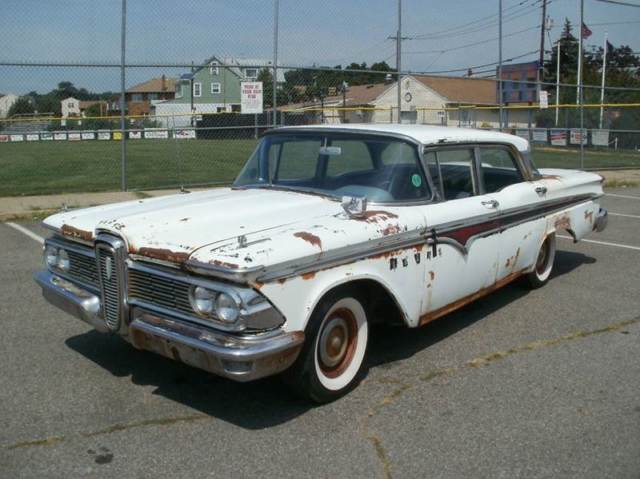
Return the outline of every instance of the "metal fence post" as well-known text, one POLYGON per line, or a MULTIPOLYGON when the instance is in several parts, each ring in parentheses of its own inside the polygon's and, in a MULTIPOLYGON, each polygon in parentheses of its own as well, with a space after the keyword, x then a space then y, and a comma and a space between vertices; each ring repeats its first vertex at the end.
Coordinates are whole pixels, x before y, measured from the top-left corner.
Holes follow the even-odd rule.
POLYGON ((401 123, 401 99, 402 101, 401 92, 401 53, 402 31, 402 0, 398 0, 398 5, 397 3, 398 10, 397 17, 398 23, 398 27, 396 40, 397 74, 398 72, 397 81, 397 104, 398 112, 397 123, 401 123))
POLYGON ((279 25, 279 0, 274 0, 274 41, 273 61, 272 98, 273 122, 273 126, 277 127, 277 84, 278 62, 278 47, 279 25))
POLYGON ((126 91, 125 82, 125 64, 126 42, 126 0, 122 0, 121 38, 121 82, 120 105, 120 126, 122 138, 121 139, 121 190, 126 192, 126 137, 125 110, 126 106, 125 95, 126 91))
POLYGON ((501 132, 503 128, 503 96, 502 73, 502 9, 502 0, 499 0, 499 52, 498 75, 499 104, 499 126, 501 132))

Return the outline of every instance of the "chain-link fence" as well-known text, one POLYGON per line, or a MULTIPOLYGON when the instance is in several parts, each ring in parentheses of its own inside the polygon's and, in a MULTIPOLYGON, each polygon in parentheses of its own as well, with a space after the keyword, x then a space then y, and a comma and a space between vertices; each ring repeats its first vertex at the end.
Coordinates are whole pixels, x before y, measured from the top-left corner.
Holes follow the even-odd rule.
POLYGON ((503 130, 530 140, 538 166, 581 168, 611 168, 640 167, 640 87, 609 87, 585 86, 582 102, 577 102, 576 84, 541 82, 528 78, 504 80, 450 76, 395 70, 395 42, 368 43, 374 33, 396 31, 397 13, 395 2, 373 12, 363 0, 345 11, 340 2, 306 2, 241 0, 237 2, 196 0, 161 4, 153 11, 141 3, 112 0, 98 4, 54 1, 27 16, 8 8, 7 26, 0 37, 10 47, 0 54, 0 159, 0 196, 13 195, 226 184, 234 179, 264 131, 275 126, 308 124, 403 123, 503 130), (243 82, 262 82, 262 113, 243 113, 242 100, 243 82), (369 65, 357 62, 359 52, 345 53, 343 46, 348 38, 352 44, 379 49, 380 61, 369 65), (321 29, 329 21, 333 29, 310 40, 308 31, 321 29), (38 25, 55 24, 55 32, 34 30, 38 25), (539 89, 548 92, 548 102, 539 102, 539 89), (327 59, 326 51, 336 52, 344 58, 327 59), (319 67, 313 59, 322 58, 324 64, 341 66, 319 67), (503 89, 503 105, 499 105, 499 84, 503 89))

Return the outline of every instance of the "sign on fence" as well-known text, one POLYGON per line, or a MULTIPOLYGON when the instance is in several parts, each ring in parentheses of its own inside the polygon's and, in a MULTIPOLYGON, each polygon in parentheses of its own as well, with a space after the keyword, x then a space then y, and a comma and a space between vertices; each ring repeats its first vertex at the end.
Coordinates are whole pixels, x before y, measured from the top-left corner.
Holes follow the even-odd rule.
POLYGON ((535 142, 542 143, 546 143, 548 140, 547 133, 547 129, 534 129, 532 133, 534 143, 535 142))
POLYGON ((196 133, 194 129, 180 129, 174 131, 174 138, 179 139, 195 139, 196 137, 196 133))
POLYGON ((99 130, 97 134, 97 139, 100 140, 110 140, 111 138, 111 131, 109 130, 99 130))
POLYGON ((609 147, 609 130, 597 130, 593 129, 591 133, 592 143, 595 146, 602 146, 609 147))
POLYGON ((586 129, 582 130, 578 129, 571 129, 570 134, 570 143, 573 144, 578 144, 578 145, 582 142, 583 146, 587 144, 587 131, 586 129))
POLYGON ((71 141, 80 141, 81 139, 81 134, 76 132, 72 132, 68 133, 68 140, 71 141))
POLYGON ((58 140, 59 141, 63 140, 67 140, 67 133, 65 132, 54 132, 53 136, 54 140, 58 140))
POLYGON ((122 138, 123 136, 121 131, 114 131, 112 136, 113 140, 122 140, 122 138))
POLYGON ((27 134, 26 136, 26 140, 29 141, 38 141, 39 139, 39 135, 37 134, 27 134))
POLYGON ((530 139, 529 134, 529 130, 527 129, 516 129, 515 134, 520 137, 525 139, 528 140, 530 139))
POLYGON ((94 140, 95 138, 95 133, 93 132, 82 132, 81 135, 82 140, 94 140))
POLYGON ((142 137, 142 132, 140 131, 130 131, 128 136, 130 140, 131 139, 141 139, 142 137))
POLYGON ((241 82, 241 113, 246 114, 263 114, 263 86, 262 82, 241 82))
POLYGON ((168 131, 163 129, 157 129, 159 130, 152 129, 154 130, 145 130, 144 133, 144 138, 147 139, 168 139, 169 137, 168 131))
POLYGON ((2 134, 1 136, 0 134, 0 142, 9 142, 9 136, 7 135, 2 134))
POLYGON ((539 95, 539 108, 542 109, 548 109, 548 92, 544 90, 540 90, 539 95))
POLYGON ((51 141, 53 140, 53 136, 52 133, 46 132, 44 132, 40 134, 40 140, 43 141, 51 141))
POLYGON ((550 132, 550 139, 551 145, 558 146, 567 146, 567 134, 566 130, 552 129, 550 132))

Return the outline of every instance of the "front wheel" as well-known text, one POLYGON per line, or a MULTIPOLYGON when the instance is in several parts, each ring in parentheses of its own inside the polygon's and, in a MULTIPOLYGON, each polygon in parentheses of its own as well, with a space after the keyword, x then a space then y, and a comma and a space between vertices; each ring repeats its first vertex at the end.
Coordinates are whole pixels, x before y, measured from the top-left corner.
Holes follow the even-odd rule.
POLYGON ((527 279, 530 287, 535 289, 540 287, 547 283, 552 271, 554 263, 556 250, 556 242, 555 233, 551 233, 546 237, 541 246, 537 257, 535 266, 533 271, 527 274, 527 279))
POLYGON ((296 392, 319 403, 326 403, 341 397, 356 386, 361 376, 368 342, 368 320, 364 302, 356 290, 344 289, 340 291, 330 293, 322 299, 314 311, 307 326, 305 343, 299 357, 294 364, 285 374, 285 379, 296 392))

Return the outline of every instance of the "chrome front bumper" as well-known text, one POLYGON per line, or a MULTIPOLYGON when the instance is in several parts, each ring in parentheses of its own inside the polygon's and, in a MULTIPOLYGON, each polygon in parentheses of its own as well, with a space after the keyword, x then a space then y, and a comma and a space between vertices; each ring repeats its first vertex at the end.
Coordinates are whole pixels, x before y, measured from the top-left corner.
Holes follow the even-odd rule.
MULTIPOLYGON (((243 336, 224 333, 186 322, 176 320, 146 311, 140 308, 133 308, 131 312, 131 320, 124 329, 122 336, 137 348, 150 351, 231 379, 244 382, 279 373, 292 365, 301 350, 304 339, 304 333, 300 331, 287 333, 280 330, 261 334, 243 336)), ((35 274, 34 279, 41 287, 44 298, 51 304, 85 322, 101 332, 109 332, 101 314, 100 297, 47 271, 43 271, 35 274)))
POLYGON ((608 221, 608 212, 605 208, 600 208, 595 220, 593 228, 594 231, 601 232, 607 227, 608 221))

